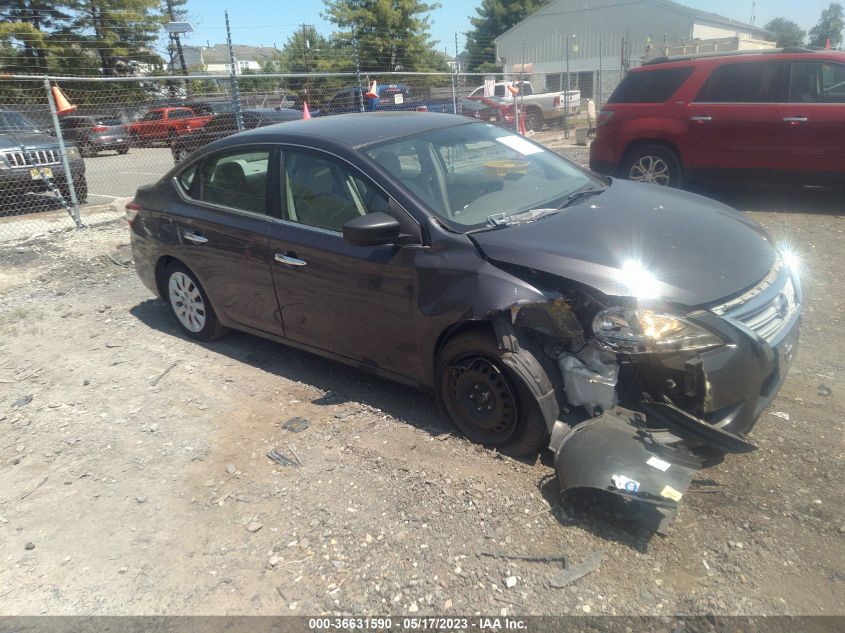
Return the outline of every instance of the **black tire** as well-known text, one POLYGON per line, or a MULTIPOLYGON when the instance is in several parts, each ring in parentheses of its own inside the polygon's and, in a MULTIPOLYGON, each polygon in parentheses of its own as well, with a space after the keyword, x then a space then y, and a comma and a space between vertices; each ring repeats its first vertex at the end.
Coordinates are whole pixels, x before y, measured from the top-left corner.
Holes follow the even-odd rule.
POLYGON ((188 158, 191 153, 188 149, 183 147, 176 150, 172 151, 174 158, 174 162, 182 162, 188 158))
POLYGON ((161 286, 164 298, 167 302, 176 321, 183 333, 196 340, 209 341, 221 336, 229 330, 221 325, 205 291, 192 271, 180 263, 173 263, 166 268, 164 272, 161 286), (193 320, 187 315, 183 306, 188 304, 190 298, 194 316, 193 320), (201 314, 202 318, 201 322, 196 319, 201 314), (193 327, 189 327, 189 323, 193 323, 193 327), (175 287, 171 289, 171 282, 175 287))
POLYGON ((677 188, 683 185, 683 170, 681 162, 675 151, 665 145, 653 144, 638 146, 628 153, 622 164, 619 175, 622 178, 630 180, 677 188))
MULTIPOLYGON (((78 205, 79 204, 84 204, 88 198, 88 192, 87 181, 84 175, 74 178, 73 183, 78 205)), ((59 190, 66 202, 71 203, 70 192, 70 188, 65 184, 59 184, 59 190)))
POLYGON ((129 144, 121 146, 117 149, 117 153, 121 155, 127 154, 129 150, 129 144))
POLYGON ((502 360, 510 353, 500 350, 491 336, 482 332, 471 332, 454 337, 446 343, 437 358, 435 379, 437 403, 442 415, 453 422, 460 431, 470 440, 515 457, 535 454, 548 444, 548 430, 538 405, 521 379, 512 372, 502 360))
POLYGON ((177 138, 177 134, 174 128, 168 131, 167 137, 164 142, 165 142, 166 146, 171 147, 177 138))
POLYGON ((86 143, 80 143, 78 146, 80 156, 84 157, 82 158, 96 156, 96 151, 93 151, 90 145, 86 143))
POLYGON ((529 130, 540 131, 544 128, 545 120, 544 115, 541 109, 537 108, 529 108, 526 113, 526 125, 529 130))
POLYGON ((139 135, 137 132, 133 132, 130 137, 131 139, 131 144, 136 147, 141 147, 143 144, 139 135))

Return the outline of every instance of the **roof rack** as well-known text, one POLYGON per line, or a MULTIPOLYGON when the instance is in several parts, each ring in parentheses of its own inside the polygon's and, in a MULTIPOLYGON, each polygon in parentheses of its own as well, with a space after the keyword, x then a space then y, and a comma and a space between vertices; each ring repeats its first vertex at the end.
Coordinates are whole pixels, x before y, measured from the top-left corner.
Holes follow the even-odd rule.
POLYGON ((670 62, 691 60, 705 58, 760 54, 771 54, 810 53, 825 52, 807 48, 799 47, 786 47, 784 48, 760 49, 747 49, 727 51, 715 51, 711 52, 695 53, 673 56, 662 56, 644 62, 642 66, 658 64, 670 62))

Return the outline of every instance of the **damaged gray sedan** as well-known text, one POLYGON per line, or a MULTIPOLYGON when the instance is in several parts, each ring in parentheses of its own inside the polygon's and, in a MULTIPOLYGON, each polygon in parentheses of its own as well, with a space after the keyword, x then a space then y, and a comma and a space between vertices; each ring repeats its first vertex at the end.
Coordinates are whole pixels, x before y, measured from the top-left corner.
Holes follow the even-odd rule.
POLYGON ((137 272, 148 287, 169 303, 179 326, 190 336, 206 341, 234 328, 309 350, 389 378, 434 391, 440 409, 469 439, 517 456, 552 448, 561 489, 596 488, 642 502, 661 517, 671 516, 706 453, 747 452, 755 447, 744 437, 781 386, 797 346, 802 300, 795 255, 774 245, 758 225, 724 205, 681 191, 596 177, 541 146, 501 128, 450 115, 396 112, 337 116, 258 129, 210 144, 155 184, 142 188, 127 208, 137 272))

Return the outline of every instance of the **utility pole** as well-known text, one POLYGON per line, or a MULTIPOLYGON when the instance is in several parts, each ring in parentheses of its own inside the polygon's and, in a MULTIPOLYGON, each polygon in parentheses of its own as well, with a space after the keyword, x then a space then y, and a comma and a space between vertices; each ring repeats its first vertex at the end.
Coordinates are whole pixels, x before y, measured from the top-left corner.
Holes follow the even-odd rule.
POLYGON ((241 108, 239 89, 236 73, 235 59, 232 42, 228 11, 224 11, 225 17, 225 22, 230 60, 230 80, 238 130, 243 132, 244 128, 243 118, 241 108))
MULTIPOLYGON (((301 24, 301 29, 303 37, 304 47, 304 65, 306 74, 310 73, 309 61, 308 56, 310 49, 310 42, 308 38, 308 27, 312 25, 301 24)), ((311 93, 311 82, 310 77, 306 77, 305 94, 305 99, 306 103, 310 99, 311 93)))
MULTIPOLYGON (((182 74, 186 76, 188 75, 184 54, 179 34, 175 33, 171 35, 172 42, 175 42, 177 53, 180 63, 182 74)), ((170 20, 171 22, 175 22, 175 14, 172 0, 167 0, 168 11, 170 20)))
POLYGON ((359 104, 359 112, 365 112, 363 97, 363 87, 361 86, 359 54, 358 47, 358 41, 355 33, 353 29, 352 39, 354 56, 356 81, 358 88, 357 92, 359 104))
POLYGON ((569 138, 569 126, 570 104, 570 92, 571 88, 570 67, 570 51, 571 45, 570 40, 574 41, 575 33, 570 36, 566 36, 565 58, 566 70, 566 90, 564 98, 565 107, 564 112, 564 138, 569 138))

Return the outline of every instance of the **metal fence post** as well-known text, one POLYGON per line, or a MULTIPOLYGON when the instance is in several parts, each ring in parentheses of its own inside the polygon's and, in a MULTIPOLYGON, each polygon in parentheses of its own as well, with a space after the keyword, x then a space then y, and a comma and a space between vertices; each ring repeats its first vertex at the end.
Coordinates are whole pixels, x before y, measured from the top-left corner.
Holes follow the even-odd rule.
POLYGON ((50 109, 53 126, 56 137, 59 147, 67 188, 70 195, 70 205, 69 210, 72 218, 78 227, 82 226, 79 207, 72 175, 59 122, 57 109, 53 96, 51 88, 50 79, 46 76, 43 81, 46 94, 50 109))
POLYGON ((232 91, 232 95, 238 129, 240 131, 244 131, 243 114, 242 116, 239 88, 236 71, 235 60, 231 36, 228 11, 224 11, 227 36, 227 41, 230 59, 230 79, 232 91))
POLYGON ((353 38, 352 40, 354 52, 355 70, 356 81, 358 89, 359 112, 365 112, 363 97, 363 86, 361 85, 360 72, 360 65, 358 45, 358 39, 353 31, 353 38))

